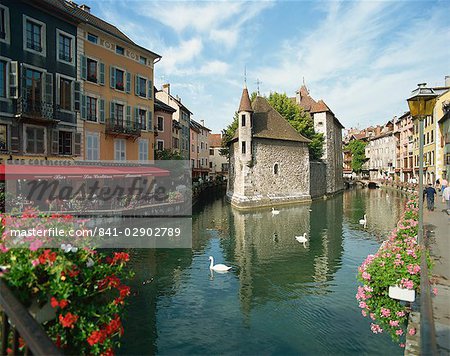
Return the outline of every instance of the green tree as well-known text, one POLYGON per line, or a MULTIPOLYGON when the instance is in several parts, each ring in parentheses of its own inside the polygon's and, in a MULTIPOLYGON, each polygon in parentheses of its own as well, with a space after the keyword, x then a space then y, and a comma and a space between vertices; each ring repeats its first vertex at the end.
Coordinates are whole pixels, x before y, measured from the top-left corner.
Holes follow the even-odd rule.
POLYGON ((309 145, 310 160, 317 160, 321 158, 323 154, 323 145, 324 141, 323 134, 315 132, 313 121, 309 113, 303 110, 284 93, 282 94, 275 92, 270 94, 267 99, 272 107, 280 113, 293 127, 299 133, 312 141, 309 145))
POLYGON ((172 152, 171 150, 165 149, 163 150, 155 150, 155 159, 158 160, 182 160, 182 158, 179 152, 172 152))
POLYGON ((352 170, 356 173, 360 173, 362 169, 363 164, 365 163, 367 159, 365 155, 365 148, 367 144, 368 143, 360 140, 353 140, 349 142, 345 148, 351 151, 352 155, 352 163, 351 161, 352 170))

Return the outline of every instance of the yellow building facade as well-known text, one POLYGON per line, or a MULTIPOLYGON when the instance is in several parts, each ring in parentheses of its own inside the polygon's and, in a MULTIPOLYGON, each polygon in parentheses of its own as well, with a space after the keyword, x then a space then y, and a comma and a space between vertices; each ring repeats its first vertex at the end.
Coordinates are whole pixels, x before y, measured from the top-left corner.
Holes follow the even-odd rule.
POLYGON ((77 128, 83 137, 81 159, 90 160, 146 161, 154 159, 155 134, 154 129, 154 94, 153 90, 154 64, 159 60, 160 56, 137 45, 116 28, 87 13, 87 21, 79 26, 77 35, 78 53, 78 79, 81 84, 81 106, 77 128), (91 16, 95 21, 89 21, 91 16))
POLYGON ((446 113, 445 109, 450 105, 450 88, 446 92, 439 96, 436 102, 433 113, 435 119, 437 136, 436 134, 436 170, 437 178, 441 179, 449 173, 446 169, 445 149, 446 139, 446 134, 444 126, 440 120, 441 120, 446 113))

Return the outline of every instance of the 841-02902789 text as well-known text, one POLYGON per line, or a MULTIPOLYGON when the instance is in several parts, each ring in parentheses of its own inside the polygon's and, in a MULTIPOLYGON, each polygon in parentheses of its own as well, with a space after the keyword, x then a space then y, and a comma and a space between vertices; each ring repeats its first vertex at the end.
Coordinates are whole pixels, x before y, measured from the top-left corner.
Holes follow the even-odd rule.
POLYGON ((109 227, 105 228, 101 228, 95 227, 93 230, 93 236, 106 237, 178 237, 182 234, 181 228, 159 227, 149 227, 145 228, 143 227, 123 228, 109 227))

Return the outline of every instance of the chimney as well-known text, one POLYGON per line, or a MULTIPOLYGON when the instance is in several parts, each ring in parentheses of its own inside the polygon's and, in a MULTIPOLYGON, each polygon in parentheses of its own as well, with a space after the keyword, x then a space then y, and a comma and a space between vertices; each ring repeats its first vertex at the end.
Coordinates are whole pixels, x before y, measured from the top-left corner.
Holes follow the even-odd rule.
POLYGON ((91 10, 89 6, 85 4, 83 4, 79 6, 79 8, 86 12, 90 13, 90 9, 91 10))
POLYGON ((448 76, 445 76, 445 87, 450 87, 450 75, 446 75, 448 76))
POLYGON ((204 127, 205 127, 205 125, 204 120, 200 120, 201 125, 204 127))
POLYGON ((168 83, 162 85, 162 90, 166 93, 170 95, 170 84, 168 83))

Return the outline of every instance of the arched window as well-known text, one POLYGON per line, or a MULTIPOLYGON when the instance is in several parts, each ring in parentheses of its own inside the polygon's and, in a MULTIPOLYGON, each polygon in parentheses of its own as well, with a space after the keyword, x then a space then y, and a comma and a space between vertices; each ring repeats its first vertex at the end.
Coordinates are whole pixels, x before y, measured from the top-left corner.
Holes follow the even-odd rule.
POLYGON ((277 163, 276 162, 273 168, 273 173, 276 175, 278 175, 279 171, 279 164, 277 163))

